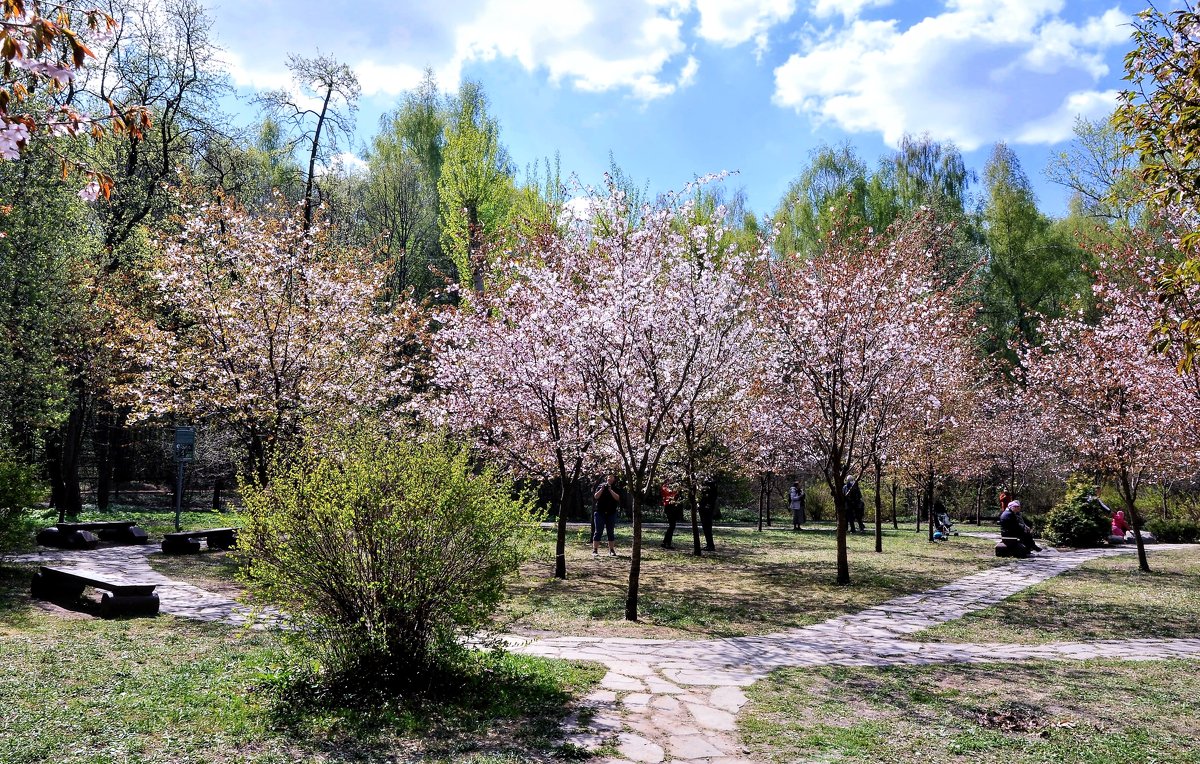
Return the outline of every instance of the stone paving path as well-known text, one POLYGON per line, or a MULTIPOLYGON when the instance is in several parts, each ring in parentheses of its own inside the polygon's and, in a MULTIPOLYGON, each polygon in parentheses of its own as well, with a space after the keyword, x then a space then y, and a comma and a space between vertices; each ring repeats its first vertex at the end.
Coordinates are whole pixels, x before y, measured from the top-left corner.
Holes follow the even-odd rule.
POLYGON ((1122 655, 1137 659, 1200 658, 1200 639, 1112 641, 1039 645, 918 643, 903 637, 993 605, 1024 589, 1092 560, 1128 550, 1106 549, 1058 553, 1053 551, 969 576, 937 589, 898 598, 868 609, 807 627, 771 635, 695 641, 565 637, 512 644, 513 651, 550 657, 603 662, 609 669, 601 688, 584 699, 585 712, 569 718, 567 742, 592 750, 615 743, 620 757, 606 759, 604 764, 675 762, 718 764, 752 764, 736 735, 736 715, 748 700, 743 689, 777 668, 833 665, 874 667, 952 662, 1005 662, 1029 658, 1075 660, 1122 655))
MULTIPOLYGON (((533 641, 512 637, 505 638, 513 652, 602 663, 609 669, 599 689, 589 694, 567 723, 567 742, 592 750, 614 744, 620 755, 601 764, 676 762, 682 764, 753 764, 736 737, 736 715, 748 700, 743 689, 778 668, 833 665, 874 667, 952 662, 984 663, 1038 659, 1080 660, 1124 655, 1131 659, 1200 658, 1200 639, 1106 641, 1039 645, 919 643, 904 637, 998 603, 1020 591, 1096 558, 1131 552, 1120 548, 1059 553, 1052 550, 1035 557, 977 573, 936 589, 898 598, 865 610, 811 626, 770 635, 706 640, 650 640, 619 638, 562 637, 533 641)), ((85 568, 121 578, 157 583, 161 612, 198 620, 261 628, 283 624, 279 614, 251 616, 249 609, 229 597, 170 579, 150 567, 146 557, 159 549, 154 545, 108 547, 90 551, 50 550, 9 557, 6 561, 85 568)))
POLYGON ((8 562, 83 568, 117 579, 155 584, 160 600, 160 612, 191 619, 261 629, 280 624, 279 615, 270 613, 252 614, 251 609, 227 596, 169 578, 153 569, 146 560, 149 555, 160 551, 158 544, 106 546, 93 550, 68 550, 44 549, 34 553, 5 557, 8 562))

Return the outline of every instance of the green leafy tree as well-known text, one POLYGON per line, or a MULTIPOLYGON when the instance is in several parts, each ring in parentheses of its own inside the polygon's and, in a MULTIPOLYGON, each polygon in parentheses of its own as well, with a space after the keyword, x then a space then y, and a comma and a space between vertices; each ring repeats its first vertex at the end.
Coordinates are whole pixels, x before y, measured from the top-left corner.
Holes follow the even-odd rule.
POLYGON ((446 130, 441 172, 438 183, 441 238, 442 246, 457 267, 461 283, 481 293, 483 288, 483 253, 485 241, 506 221, 512 200, 513 180, 508 155, 499 139, 499 122, 488 113, 488 100, 479 82, 465 81, 453 101, 446 130))
POLYGON ((1143 215, 1144 205, 1137 175, 1138 169, 1136 156, 1125 150, 1125 138, 1110 120, 1090 120, 1078 116, 1074 126, 1074 138, 1067 148, 1051 158, 1046 171, 1047 178, 1072 192, 1071 212, 1073 216, 1093 219, 1108 225, 1118 225, 1128 230, 1138 224, 1143 215))
POLYGON ((1175 228, 1179 255, 1166 263, 1159 285, 1160 297, 1172 309, 1156 325, 1155 347, 1161 352, 1178 346, 1181 372, 1191 369, 1200 350, 1200 215, 1200 76, 1200 15, 1190 0, 1184 0, 1181 6, 1165 13, 1153 5, 1137 15, 1133 23, 1133 49, 1125 58, 1125 70, 1129 88, 1122 92, 1113 124, 1131 139, 1126 149, 1140 159, 1139 175, 1146 199, 1161 211, 1175 228))
POLYGON ((1040 345, 1039 325, 1043 319, 1057 317, 1090 289, 1090 280, 1083 266, 1088 262, 1085 253, 1045 216, 1038 209, 1030 184, 1013 152, 1005 144, 997 144, 985 169, 987 202, 982 215, 987 260, 981 276, 981 319, 988 331, 984 341, 984 348, 1005 358, 1010 367, 1016 367, 1018 347, 1040 345))
POLYGON ((439 192, 446 115, 432 73, 427 71, 425 79, 417 89, 406 96, 402 105, 382 118, 380 132, 373 140, 367 158, 370 172, 362 192, 363 220, 375 241, 381 256, 389 262, 389 292, 398 296, 411 286, 419 293, 427 293, 438 284, 431 270, 443 270, 452 265, 443 257, 438 226, 439 192))

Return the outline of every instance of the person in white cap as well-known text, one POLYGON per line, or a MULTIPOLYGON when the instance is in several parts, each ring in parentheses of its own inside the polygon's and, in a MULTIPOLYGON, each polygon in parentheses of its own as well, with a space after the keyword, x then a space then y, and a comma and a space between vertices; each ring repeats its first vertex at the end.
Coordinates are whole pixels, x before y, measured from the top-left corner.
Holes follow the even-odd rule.
POLYGON ((1035 543, 1030 527, 1026 524, 1021 516, 1021 503, 1018 499, 1009 502, 999 519, 1002 541, 1012 552, 1014 557, 1021 558, 1027 558, 1031 551, 1041 551, 1040 547, 1035 543))

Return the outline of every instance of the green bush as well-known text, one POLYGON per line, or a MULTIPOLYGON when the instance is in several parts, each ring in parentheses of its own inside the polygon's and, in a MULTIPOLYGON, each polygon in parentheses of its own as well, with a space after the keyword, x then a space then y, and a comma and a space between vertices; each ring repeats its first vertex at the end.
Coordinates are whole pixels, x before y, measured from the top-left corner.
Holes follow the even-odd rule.
POLYGON ((1092 547, 1104 544, 1110 535, 1111 517, 1097 498, 1091 485, 1079 480, 1071 480, 1064 498, 1045 515, 1043 530, 1046 537, 1056 544, 1074 547, 1092 547))
POLYGON ((285 462, 271 468, 267 488, 244 487, 247 520, 239 538, 245 577, 253 592, 290 615, 295 628, 287 631, 315 650, 331 679, 391 689, 422 688, 443 680, 465 653, 460 639, 484 627, 503 595, 505 579, 531 554, 537 531, 532 501, 514 497, 513 485, 491 469, 475 470, 466 449, 439 441, 427 443, 395 442, 368 426, 355 432, 343 431, 307 445, 285 462))
POLYGON ((25 517, 25 509, 35 504, 41 496, 43 489, 37 480, 33 469, 0 451, 0 551, 9 550, 27 530, 28 524, 25 517))
POLYGON ((806 518, 813 522, 820 522, 826 515, 833 515, 832 500, 827 488, 822 484, 811 482, 806 486, 805 499, 805 506, 806 518))
POLYGON ((1200 542, 1200 522, 1189 520, 1152 520, 1147 523, 1147 528, 1158 541, 1166 543, 1193 543, 1200 542))

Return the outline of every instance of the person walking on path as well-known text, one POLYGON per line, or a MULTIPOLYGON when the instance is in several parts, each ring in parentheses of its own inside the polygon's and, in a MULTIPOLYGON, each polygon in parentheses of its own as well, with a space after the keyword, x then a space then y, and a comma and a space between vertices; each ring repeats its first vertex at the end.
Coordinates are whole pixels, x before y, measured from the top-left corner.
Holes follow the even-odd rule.
POLYGON ((621 491, 617 484, 617 474, 611 473, 606 480, 598 486, 593 495, 595 502, 593 544, 593 557, 598 557, 598 551, 602 533, 606 531, 610 556, 616 556, 615 547, 615 525, 617 513, 622 505, 623 499, 621 491))
POLYGON ((1021 502, 1013 499, 999 518, 1001 538, 1006 547, 1012 551, 1014 557, 1023 558, 1029 557, 1031 551, 1042 551, 1035 541, 1031 530, 1021 515, 1021 502))
POLYGON ((803 530, 802 525, 806 522, 805 501, 806 497, 804 488, 800 486, 799 482, 793 482, 789 490, 789 509, 791 510, 793 522, 793 530, 803 530))
POLYGON ((846 503, 848 524, 850 532, 855 533, 855 523, 857 523, 858 532, 866 533, 865 522, 865 502, 857 480, 853 480, 846 486, 846 503))
POLYGON ((674 549, 673 538, 677 523, 682 519, 682 508, 673 501, 679 493, 665 484, 660 487, 661 502, 668 521, 668 526, 662 544, 663 549, 674 549))

